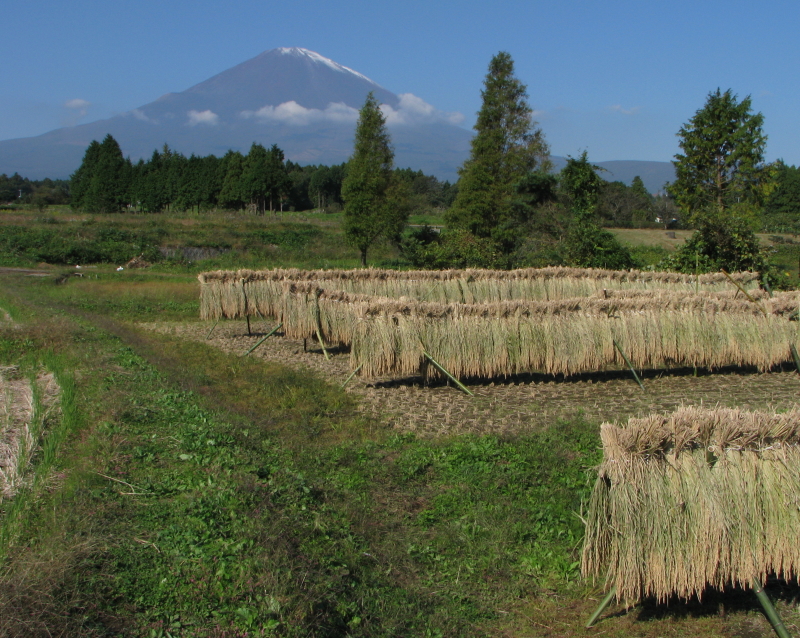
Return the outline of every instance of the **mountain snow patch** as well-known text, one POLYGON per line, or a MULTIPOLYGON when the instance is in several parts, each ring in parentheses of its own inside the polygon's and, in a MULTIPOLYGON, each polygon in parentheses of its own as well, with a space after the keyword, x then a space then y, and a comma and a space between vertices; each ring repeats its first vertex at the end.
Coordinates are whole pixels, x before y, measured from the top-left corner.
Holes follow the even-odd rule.
POLYGON ((378 86, 374 81, 360 73, 348 67, 339 64, 334 61, 308 49, 293 47, 290 48, 282 47, 277 50, 284 55, 292 55, 298 57, 306 57, 316 63, 323 64, 336 71, 346 73, 350 73, 360 78, 378 86))

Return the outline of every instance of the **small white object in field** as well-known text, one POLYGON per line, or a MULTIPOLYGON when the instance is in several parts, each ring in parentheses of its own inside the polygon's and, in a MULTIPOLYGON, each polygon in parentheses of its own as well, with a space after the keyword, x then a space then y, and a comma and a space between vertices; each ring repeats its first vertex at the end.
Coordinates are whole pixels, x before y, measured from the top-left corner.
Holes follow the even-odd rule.
POLYGON ((121 266, 116 269, 119 273, 119 271, 123 271, 125 269, 121 266))
POLYGON ((75 267, 76 269, 80 269, 81 267, 80 265, 76 265, 75 267))

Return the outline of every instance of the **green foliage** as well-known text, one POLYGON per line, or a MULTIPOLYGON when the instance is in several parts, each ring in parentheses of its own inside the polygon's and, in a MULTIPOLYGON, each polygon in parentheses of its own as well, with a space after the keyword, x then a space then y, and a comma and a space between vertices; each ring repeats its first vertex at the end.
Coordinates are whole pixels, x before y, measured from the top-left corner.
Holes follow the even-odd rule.
POLYGON ((578 218, 574 219, 565 240, 566 263, 571 266, 586 268, 599 268, 617 270, 631 269, 637 265, 628 249, 620 243, 612 233, 600 227, 590 219, 578 218))
POLYGON ((641 179, 637 176, 630 187, 619 181, 611 182, 606 182, 602 185, 597 204, 597 215, 603 225, 618 227, 647 227, 654 226, 656 215, 653 197, 647 191, 641 179))
POLYGON ((587 151, 583 151, 578 159, 568 157, 566 165, 559 174, 559 186, 567 198, 571 209, 576 217, 592 218, 595 212, 599 196, 603 188, 604 182, 596 172, 601 169, 589 162, 587 151))
POLYGON ((800 229, 800 169, 779 162, 775 168, 775 181, 774 188, 768 197, 765 205, 763 223, 765 229, 774 232, 790 232, 797 233, 800 229))
POLYGON ((763 166, 763 156, 767 138, 762 129, 764 119, 762 113, 752 114, 750 96, 739 102, 730 89, 723 93, 718 89, 708 95, 706 103, 679 131, 681 153, 675 155, 676 181, 668 187, 688 223, 694 224, 697 215, 706 211, 725 212, 738 204, 757 206, 763 203, 770 177, 763 166))
POLYGON ((394 156, 384 117, 374 96, 371 92, 360 112, 355 137, 354 152, 348 163, 347 173, 342 184, 342 197, 344 201, 344 232, 349 242, 360 251, 362 266, 366 266, 367 250, 380 237, 390 239, 398 237, 408 220, 407 191, 401 181, 393 179, 392 169, 394 156))
POLYGON ((458 193, 445 218, 450 227, 465 230, 480 238, 503 242, 507 240, 505 229, 515 217, 514 202, 518 193, 516 185, 530 173, 537 170, 546 173, 549 167, 548 148, 542 133, 533 120, 525 85, 515 77, 513 60, 507 52, 500 52, 491 60, 482 92, 482 104, 475 127, 476 134, 471 143, 471 155, 459 171, 458 193))
POLYGON ((32 228, 24 226, 4 226, 3 232, 0 236, 0 253, 13 262, 44 262, 54 264, 80 264, 105 263, 122 264, 141 254, 147 261, 155 261, 161 258, 158 248, 160 241, 159 229, 148 229, 137 232, 119 229, 112 226, 89 227, 88 232, 74 233, 66 233, 61 228, 32 228))
POLYGON ((694 273, 718 272, 723 269, 729 272, 742 271, 758 271, 773 289, 788 289, 789 282, 784 272, 779 271, 769 263, 767 254, 762 248, 754 232, 745 221, 735 218, 724 218, 720 215, 715 217, 706 215, 700 219, 700 225, 692 236, 671 255, 659 264, 660 269, 677 271, 689 274, 694 273))
POLYGON ((126 202, 131 170, 130 162, 124 159, 119 145, 109 133, 101 143, 93 141, 88 147, 81 165, 71 178, 72 207, 91 212, 118 212, 126 202))
POLYGON ((437 233, 427 225, 410 231, 401 240, 401 251, 414 267, 426 269, 471 268, 501 268, 508 267, 508 259, 499 252, 496 244, 489 239, 477 237, 466 230, 456 228, 437 233))

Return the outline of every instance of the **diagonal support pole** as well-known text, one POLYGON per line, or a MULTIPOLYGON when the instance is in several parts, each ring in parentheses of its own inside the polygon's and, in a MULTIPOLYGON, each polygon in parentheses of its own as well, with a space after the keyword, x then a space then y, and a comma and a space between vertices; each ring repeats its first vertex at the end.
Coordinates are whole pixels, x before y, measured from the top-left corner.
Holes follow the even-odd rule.
POLYGON ((625 354, 616 340, 615 338, 612 342, 628 366, 636 381, 642 390, 645 391, 645 388, 641 380, 630 361, 625 354))
POLYGON ((593 626, 603 612, 609 605, 616 594, 616 586, 612 586, 612 587, 607 594, 598 607, 586 623, 585 627, 589 628, 593 626))
POLYGON ((753 579, 753 589, 765 613, 779 638, 792 638, 758 579, 753 579))
POLYGON ((342 390, 350 381, 360 370, 363 366, 363 362, 350 374, 341 386, 342 390))
POLYGON ((444 374, 450 379, 464 392, 470 396, 475 396, 472 392, 450 373, 430 355, 427 351, 423 350, 424 355, 438 370, 444 374))
POLYGON ((247 356, 250 354, 258 347, 268 338, 278 331, 282 327, 283 323, 280 323, 275 327, 266 335, 247 351, 243 356, 247 356))
POLYGON ((211 338, 211 335, 214 330, 219 322, 219 318, 218 320, 216 320, 212 327, 207 334, 206 339, 207 340, 211 338))

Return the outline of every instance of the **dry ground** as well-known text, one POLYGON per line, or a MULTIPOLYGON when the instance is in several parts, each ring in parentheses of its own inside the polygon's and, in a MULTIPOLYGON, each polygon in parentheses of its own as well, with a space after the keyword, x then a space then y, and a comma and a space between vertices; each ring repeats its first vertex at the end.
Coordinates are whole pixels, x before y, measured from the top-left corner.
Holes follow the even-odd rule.
MULTIPOLYGON (((735 406, 749 409, 786 408, 796 403, 800 394, 800 375, 787 367, 783 370, 762 374, 745 370, 701 371, 696 378, 692 370, 648 371, 644 377, 645 393, 641 390, 627 370, 582 375, 558 380, 551 376, 533 375, 488 381, 477 380, 467 384, 476 396, 470 397, 438 380, 426 388, 420 378, 397 380, 352 378, 346 390, 359 396, 361 410, 400 431, 412 431, 422 435, 434 435, 476 432, 501 434, 519 432, 548 425, 560 418, 569 418, 581 413, 595 421, 621 420, 650 413, 671 411, 680 405, 735 406)), ((256 349, 252 356, 302 369, 311 369, 334 383, 343 383, 351 373, 347 353, 333 353, 330 361, 325 360, 318 343, 308 340, 306 353, 302 342, 274 335, 256 349)), ((219 322, 207 340, 211 322, 157 323, 140 324, 147 329, 207 343, 228 352, 243 354, 270 329, 262 322, 252 322, 252 336, 247 335, 246 324, 241 321, 219 322)))

